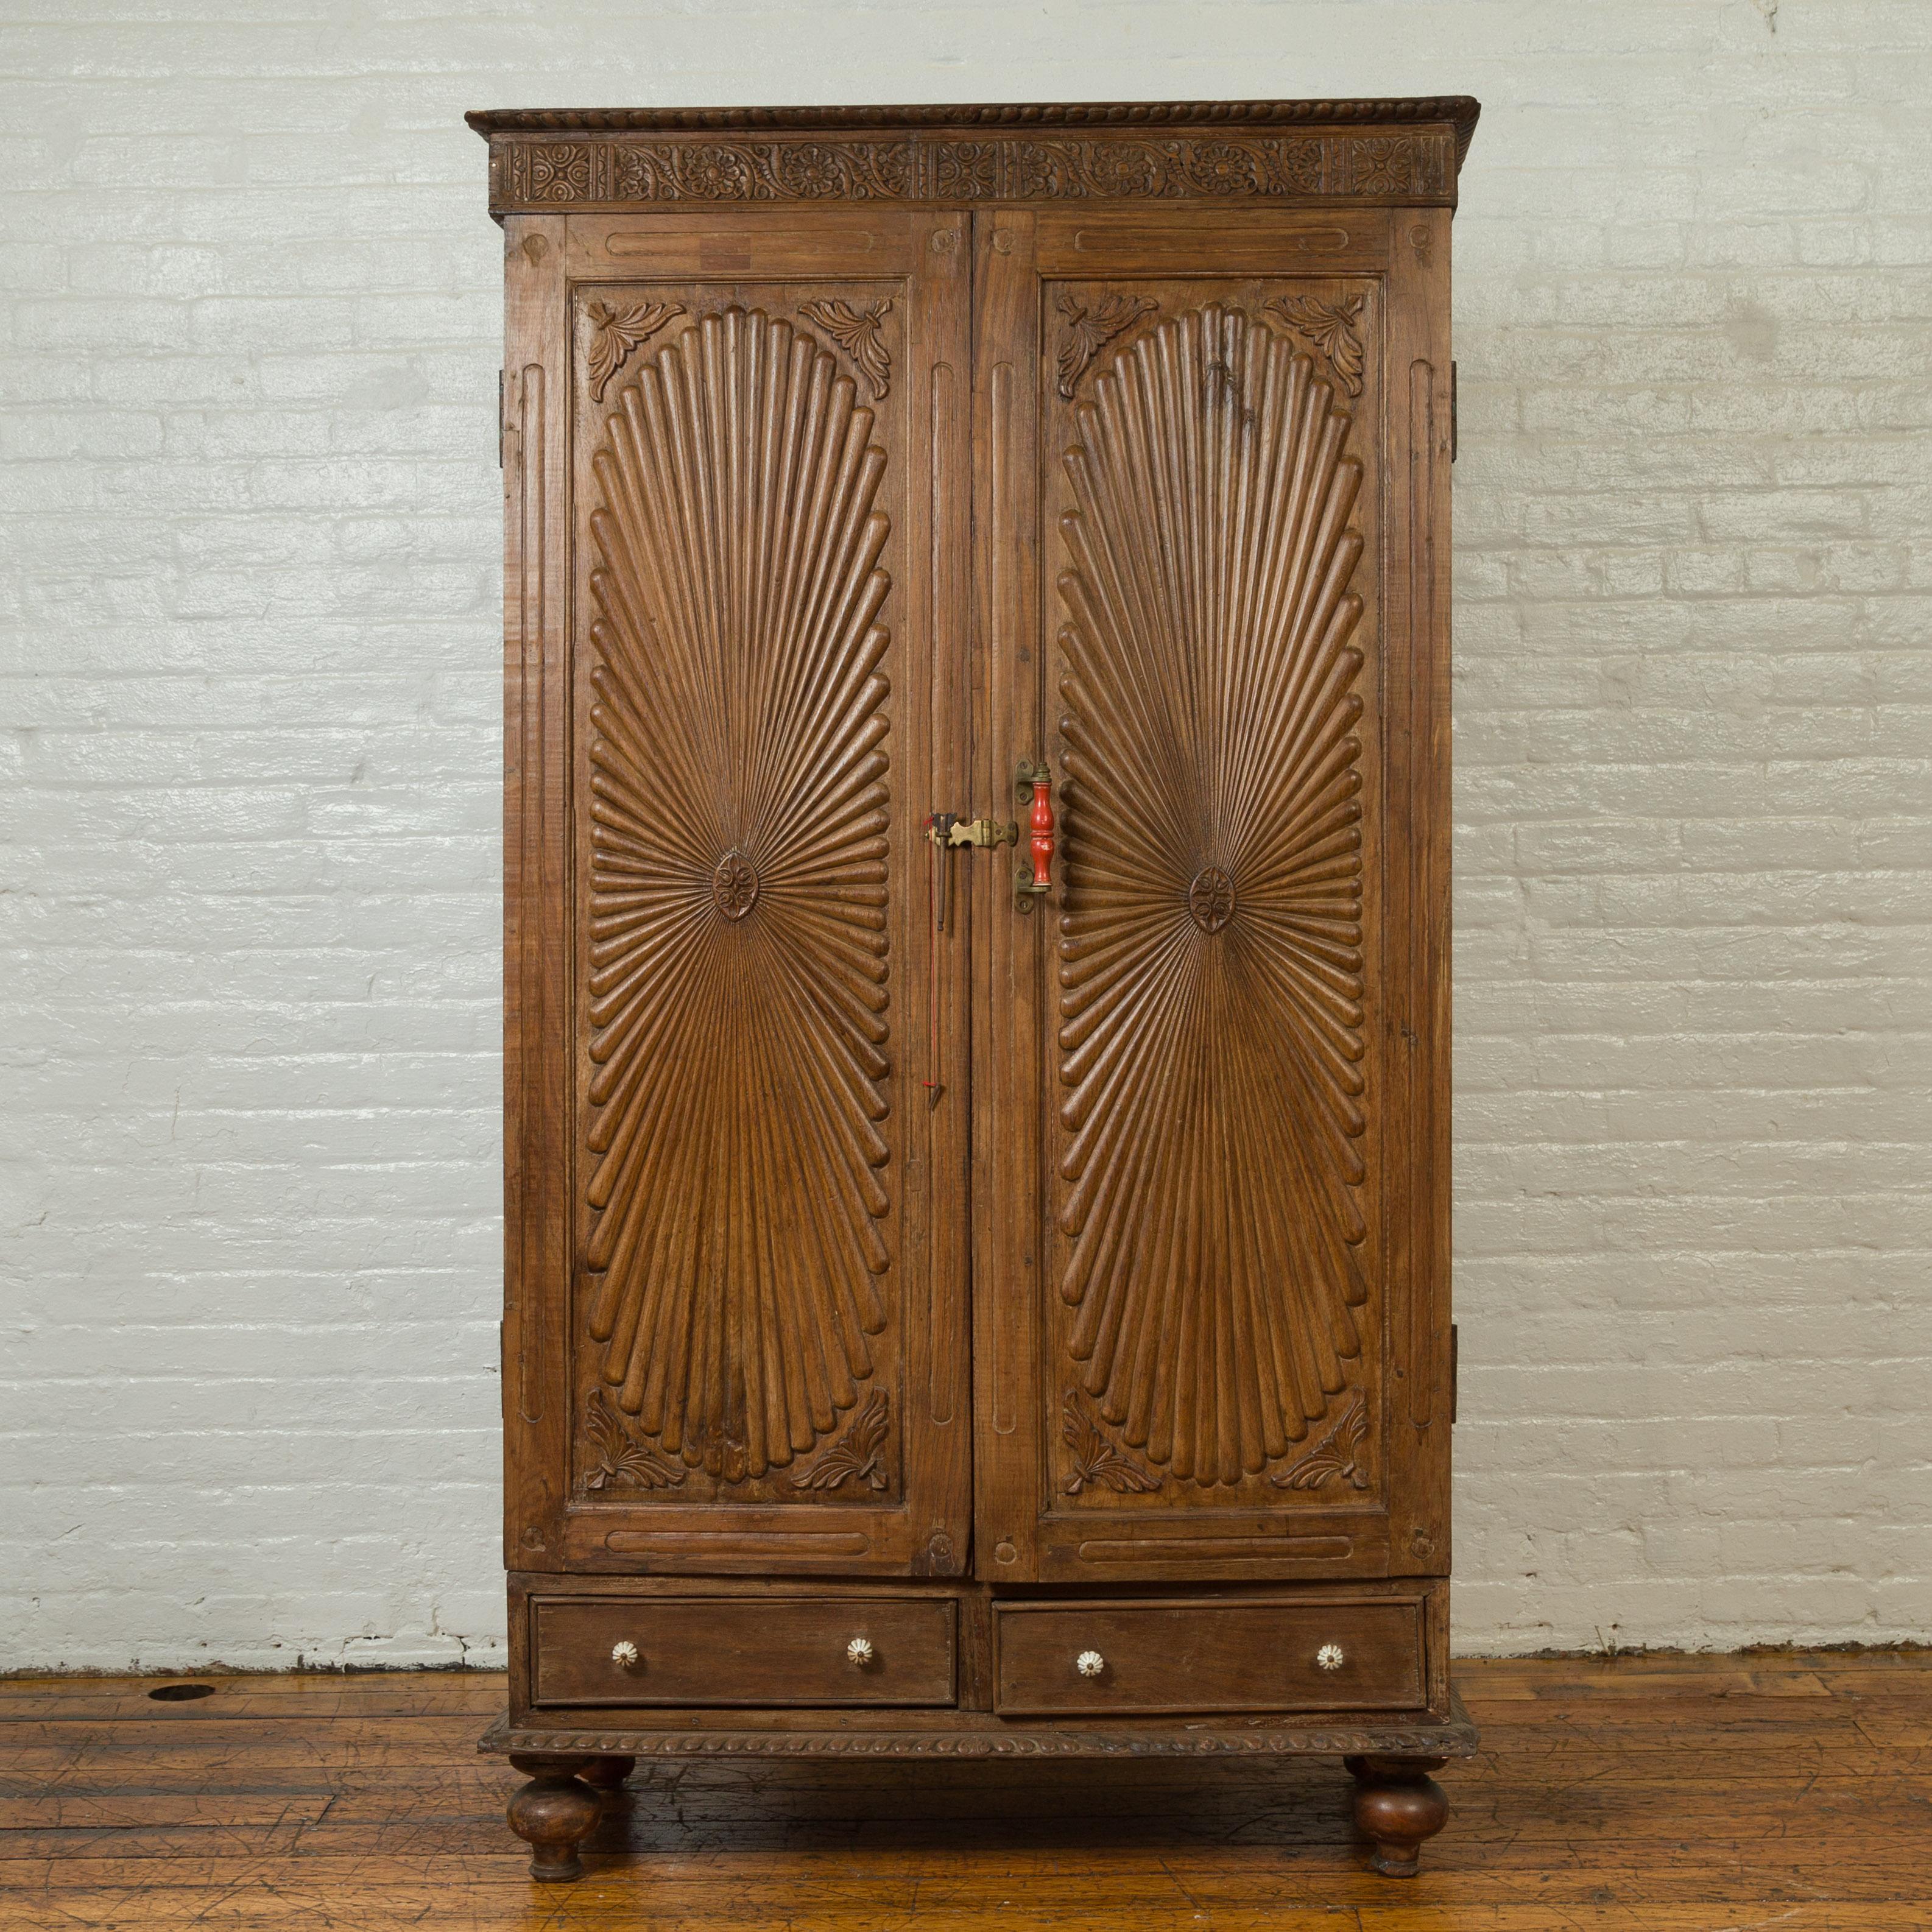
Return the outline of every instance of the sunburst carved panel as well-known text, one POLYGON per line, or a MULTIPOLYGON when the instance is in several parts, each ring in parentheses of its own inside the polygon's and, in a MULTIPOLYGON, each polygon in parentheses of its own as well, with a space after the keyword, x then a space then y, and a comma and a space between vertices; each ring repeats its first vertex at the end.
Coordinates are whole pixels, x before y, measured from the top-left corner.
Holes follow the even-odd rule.
POLYGON ((1305 1437, 1361 1349, 1365 1118, 1360 652, 1351 640, 1364 606, 1352 583, 1364 544, 1351 522, 1363 467, 1348 449, 1352 420, 1306 354, 1233 306, 1211 305, 1165 320, 1105 364, 1071 419, 1063 645, 1066 868, 1059 940, 1061 1290, 1075 1372, 1107 1420, 1154 1464, 1206 1484, 1252 1477, 1305 1437))
POLYGON ((670 1455, 734 1482, 788 1466, 835 1428, 861 1397, 888 1315, 888 746, 884 448, 832 352, 761 310, 734 306, 704 315, 652 354, 616 395, 592 463, 587 981, 588 1329, 611 1398, 670 1455))

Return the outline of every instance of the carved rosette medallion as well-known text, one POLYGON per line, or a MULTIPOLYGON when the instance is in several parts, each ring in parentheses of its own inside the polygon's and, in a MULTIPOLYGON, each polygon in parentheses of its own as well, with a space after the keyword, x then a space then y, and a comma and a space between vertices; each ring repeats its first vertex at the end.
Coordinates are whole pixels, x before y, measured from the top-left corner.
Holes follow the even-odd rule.
POLYGON ((1204 932, 1210 934, 1220 933, 1232 918, 1237 902, 1234 881, 1221 867, 1210 866, 1197 872, 1190 884, 1188 896, 1189 911, 1196 925, 1204 932))
POLYGON ((713 872, 712 886, 713 901, 724 919, 734 922, 742 920, 749 913, 758 897, 760 884, 758 872, 745 855, 734 849, 723 854, 713 872))
POLYGON ((778 317, 735 306, 703 315, 648 356, 616 394, 592 462, 586 942, 581 996, 589 1028, 585 1322, 608 1400, 664 1455, 728 1483, 760 1478, 814 1448, 860 1400, 887 1317, 888 914, 887 574, 880 566, 890 525, 878 502, 887 458, 837 356, 778 317))
POLYGON ((1364 472, 1347 448, 1352 423, 1310 358, 1255 316, 1216 304, 1165 320, 1110 356, 1070 415, 1062 724, 1068 796, 1060 955, 1059 1292, 1069 1311, 1065 1342, 1085 1389, 1149 1462, 1203 1484, 1234 1484, 1257 1475, 1323 1418, 1362 1345, 1365 1102, 1360 652, 1351 640, 1364 607, 1351 584, 1364 545, 1351 520, 1364 472))

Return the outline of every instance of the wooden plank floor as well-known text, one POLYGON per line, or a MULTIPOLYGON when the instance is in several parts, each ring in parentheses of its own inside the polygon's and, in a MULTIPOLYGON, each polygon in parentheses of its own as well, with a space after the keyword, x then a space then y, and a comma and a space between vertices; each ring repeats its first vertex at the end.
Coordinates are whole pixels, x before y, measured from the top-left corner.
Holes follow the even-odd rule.
POLYGON ((1457 1675, 1485 1744, 1477 1761, 1442 1774, 1454 1810, 1417 1881, 1384 1880, 1364 1870, 1340 1766, 1282 1764, 679 1765, 639 1774, 586 1847, 587 1877, 574 1887, 532 1886, 501 1814, 515 1774, 473 1754, 474 1740, 502 1699, 502 1678, 480 1673, 220 1678, 199 1702, 152 1701, 152 1679, 29 1679, 0 1682, 0 1927, 92 1928, 850 1928, 981 1927, 1303 1932, 1929 1932, 1932 1909, 1932 1653, 1878 1654, 1469 1663, 1457 1675))

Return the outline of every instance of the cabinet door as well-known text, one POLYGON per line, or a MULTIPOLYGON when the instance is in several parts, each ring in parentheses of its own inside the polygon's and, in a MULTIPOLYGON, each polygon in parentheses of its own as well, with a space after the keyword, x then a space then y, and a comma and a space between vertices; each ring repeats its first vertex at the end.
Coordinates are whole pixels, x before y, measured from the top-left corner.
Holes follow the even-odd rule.
POLYGON ((1124 212, 1001 212, 980 217, 976 238, 988 784, 1041 754, 1052 766, 1060 824, 1055 890, 1037 910, 987 921, 978 1153, 979 1574, 994 1581, 1369 1575, 1438 1571, 1447 1564, 1447 215, 1432 211, 1223 212, 1201 208, 1124 212))
POLYGON ((964 1188, 967 1112, 964 986, 942 984, 932 952, 925 817, 961 790, 968 549, 969 255, 964 218, 902 210, 706 213, 512 219, 506 411, 512 678, 510 833, 508 1550, 518 1568, 951 1574, 964 1565, 970 1519, 964 1188))

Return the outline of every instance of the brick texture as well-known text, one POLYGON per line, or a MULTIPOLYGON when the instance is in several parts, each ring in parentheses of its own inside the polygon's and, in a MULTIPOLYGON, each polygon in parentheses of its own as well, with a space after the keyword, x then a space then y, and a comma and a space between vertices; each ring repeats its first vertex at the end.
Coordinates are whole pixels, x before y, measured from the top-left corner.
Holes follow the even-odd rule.
POLYGON ((1062 0, 968 6, 794 0, 477 4, 24 0, 0 46, 9 110, 0 131, 0 749, 4 1361, 0 1368, 0 1666, 489 1660, 500 1644, 494 1346, 498 1282, 497 244, 464 108, 509 104, 1474 92, 1486 103, 1458 219, 1458 1292, 1462 1334, 1458 1641, 1466 1649, 1926 1638, 1932 1517, 1928 1168, 1932 838, 1932 11, 1919 0, 1062 0))

